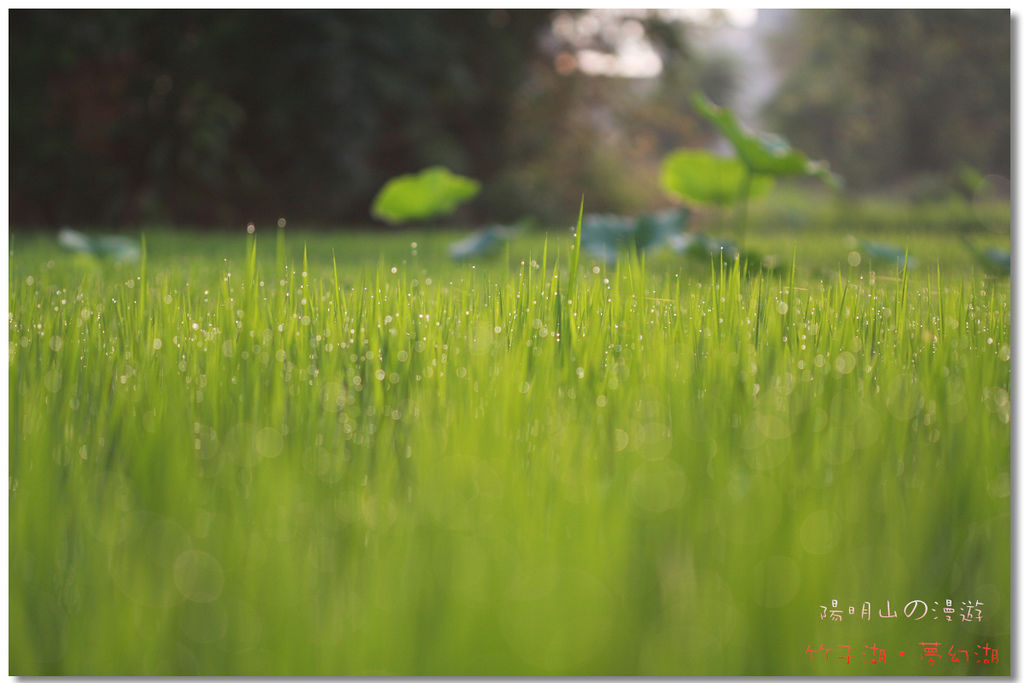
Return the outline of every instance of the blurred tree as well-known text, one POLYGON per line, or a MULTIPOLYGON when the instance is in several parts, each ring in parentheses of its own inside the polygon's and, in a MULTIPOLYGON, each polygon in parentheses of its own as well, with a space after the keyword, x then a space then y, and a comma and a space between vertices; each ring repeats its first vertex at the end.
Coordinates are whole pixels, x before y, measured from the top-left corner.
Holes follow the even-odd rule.
POLYGON ((914 174, 948 173, 965 161, 993 173, 1010 174, 1010 13, 1005 10, 809 10, 800 12, 795 22, 778 37, 773 51, 787 76, 764 112, 771 125, 813 156, 827 158, 855 189, 878 187, 914 174))
POLYGON ((512 103, 536 49, 536 34, 549 23, 550 11, 124 11, 13 10, 10 14, 10 222, 131 224, 142 221, 218 224, 276 220, 281 213, 304 222, 365 221, 374 192, 392 175, 440 163, 486 181, 506 164, 500 138, 512 103))
POLYGON ((687 99, 693 90, 707 86, 724 102, 736 80, 729 60, 692 54, 685 23, 657 12, 449 11, 237 11, 13 10, 10 17, 11 223, 16 224, 94 224, 107 226, 146 223, 229 225, 272 223, 280 216, 304 224, 368 223, 371 199, 388 178, 439 164, 483 182, 482 194, 461 215, 472 220, 515 221, 526 213, 549 223, 573 216, 583 191, 592 210, 644 212, 666 204, 657 182, 660 160, 671 148, 703 144, 709 132, 693 118, 687 99), (624 46, 660 63, 661 71, 638 76, 598 75, 580 69, 584 50, 608 63, 624 46), (560 37, 554 27, 576 18, 594 30, 586 36, 560 37))
POLYGON ((715 80, 716 93, 726 100, 736 84, 729 63, 718 57, 706 58, 690 50, 686 22, 666 19, 656 11, 611 12, 599 15, 590 10, 556 13, 553 24, 556 30, 543 34, 543 52, 531 67, 530 74, 513 105, 506 137, 510 164, 504 172, 485 185, 478 204, 507 221, 526 211, 544 222, 573 221, 581 192, 586 194, 587 212, 643 213, 671 205, 661 191, 658 177, 663 156, 676 147, 704 145, 711 134, 692 113, 688 97, 704 81, 715 80), (597 52, 608 59, 616 53, 615 39, 624 33, 635 43, 643 40, 660 59, 660 72, 652 76, 630 77, 589 73, 584 69, 585 52, 597 52))

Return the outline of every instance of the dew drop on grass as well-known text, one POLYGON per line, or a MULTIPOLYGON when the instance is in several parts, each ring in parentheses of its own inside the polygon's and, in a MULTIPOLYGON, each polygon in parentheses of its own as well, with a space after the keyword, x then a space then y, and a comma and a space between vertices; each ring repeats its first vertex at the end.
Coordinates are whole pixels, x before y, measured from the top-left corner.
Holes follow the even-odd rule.
POLYGON ((823 509, 810 513, 801 524, 799 533, 801 544, 808 553, 819 555, 826 554, 832 550, 836 543, 839 530, 839 526, 834 514, 828 510, 823 509))
POLYGON ((987 488, 990 496, 998 498, 1003 498, 1008 497, 1011 493, 1011 482, 1008 473, 1000 473, 990 481, 987 488))
POLYGON ((194 602, 207 603, 215 601, 221 594, 224 583, 224 574, 221 565, 211 554, 198 550, 187 550, 179 555, 174 562, 173 572, 175 585, 181 594, 187 599, 194 602))
POLYGON ((253 439, 256 451, 261 458, 274 458, 281 454, 284 446, 284 440, 281 432, 271 427, 266 427, 256 432, 253 439))
POLYGON ((246 232, 249 234, 254 234, 255 230, 255 225, 251 222, 247 224, 246 228, 246 232))
POLYGON ((46 390, 51 393, 56 393, 60 390, 62 383, 62 372, 57 368, 53 368, 46 372, 43 378, 43 385, 46 390))
POLYGON ((856 365, 856 358, 850 351, 843 351, 835 358, 834 366, 836 371, 841 374, 847 374, 853 371, 856 365))

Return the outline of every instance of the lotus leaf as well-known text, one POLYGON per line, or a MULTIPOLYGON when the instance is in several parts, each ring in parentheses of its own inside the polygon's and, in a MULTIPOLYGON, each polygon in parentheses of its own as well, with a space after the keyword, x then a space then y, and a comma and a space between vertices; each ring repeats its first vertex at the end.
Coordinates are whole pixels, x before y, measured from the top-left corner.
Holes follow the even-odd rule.
POLYGON ((64 248, 70 251, 104 257, 110 257, 117 261, 134 262, 140 260, 141 250, 139 242, 127 236, 115 235, 88 235, 68 227, 63 227, 58 234, 58 243, 64 248))
POLYGON ((726 108, 717 106, 700 93, 696 93, 691 100, 698 113, 715 126, 732 144, 740 158, 752 173, 774 176, 804 176, 817 177, 831 186, 838 187, 841 181, 829 169, 827 163, 809 160, 805 154, 791 147, 787 141, 777 135, 752 133, 744 130, 730 110, 726 108))
POLYGON ((681 208, 635 217, 606 214, 593 214, 585 216, 582 221, 581 245, 591 254, 610 263, 615 262, 618 251, 633 245, 640 251, 656 247, 669 241, 675 235, 686 228, 690 215, 689 209, 681 208))
POLYGON ((493 225, 475 231, 450 245, 449 250, 450 257, 458 261, 468 260, 474 258, 485 258, 496 253, 500 247, 510 239, 516 230, 508 226, 500 225, 493 225))
POLYGON ((372 215, 392 224, 450 214, 460 205, 475 196, 480 191, 480 183, 474 179, 454 174, 445 167, 434 166, 415 174, 401 175, 391 179, 382 187, 373 202, 372 215))
MULTIPOLYGON (((741 198, 746 167, 739 159, 720 157, 703 150, 680 149, 669 154, 662 163, 660 178, 663 189, 670 194, 699 203, 724 207, 733 205, 741 198)), ((750 183, 750 197, 756 197, 767 193, 773 185, 773 179, 767 176, 755 176, 750 183)))

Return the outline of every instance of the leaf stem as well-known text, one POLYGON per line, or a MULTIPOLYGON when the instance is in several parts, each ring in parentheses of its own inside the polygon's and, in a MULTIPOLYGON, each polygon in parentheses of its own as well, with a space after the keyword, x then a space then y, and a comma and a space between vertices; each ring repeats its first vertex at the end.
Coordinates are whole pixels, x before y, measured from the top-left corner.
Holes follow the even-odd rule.
POLYGON ((744 175, 741 183, 739 195, 739 205, 737 209, 737 226, 739 247, 741 252, 745 252, 745 241, 747 228, 748 214, 748 204, 752 181, 753 173, 749 167, 745 167, 744 175))

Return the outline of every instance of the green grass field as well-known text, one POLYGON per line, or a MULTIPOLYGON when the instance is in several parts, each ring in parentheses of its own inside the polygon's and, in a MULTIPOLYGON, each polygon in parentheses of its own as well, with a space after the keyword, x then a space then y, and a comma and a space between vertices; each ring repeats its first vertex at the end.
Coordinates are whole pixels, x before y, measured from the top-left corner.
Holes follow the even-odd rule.
POLYGON ((984 276, 949 233, 889 233, 884 239, 909 247, 919 265, 908 273, 863 259, 841 232, 758 235, 751 243, 786 263, 782 275, 746 274, 662 252, 623 258, 614 269, 575 254, 567 231, 522 237, 491 261, 451 264, 445 233, 288 234, 284 244, 273 231, 208 236, 149 231, 144 263, 120 265, 59 251, 51 237, 13 234, 10 257, 10 674, 820 674, 1002 674, 1010 672, 1010 281, 984 276), (934 643, 940 658, 930 667, 922 643, 934 643), (821 619, 835 599, 844 620, 821 619), (872 645, 886 649, 886 662, 870 663, 872 645))

